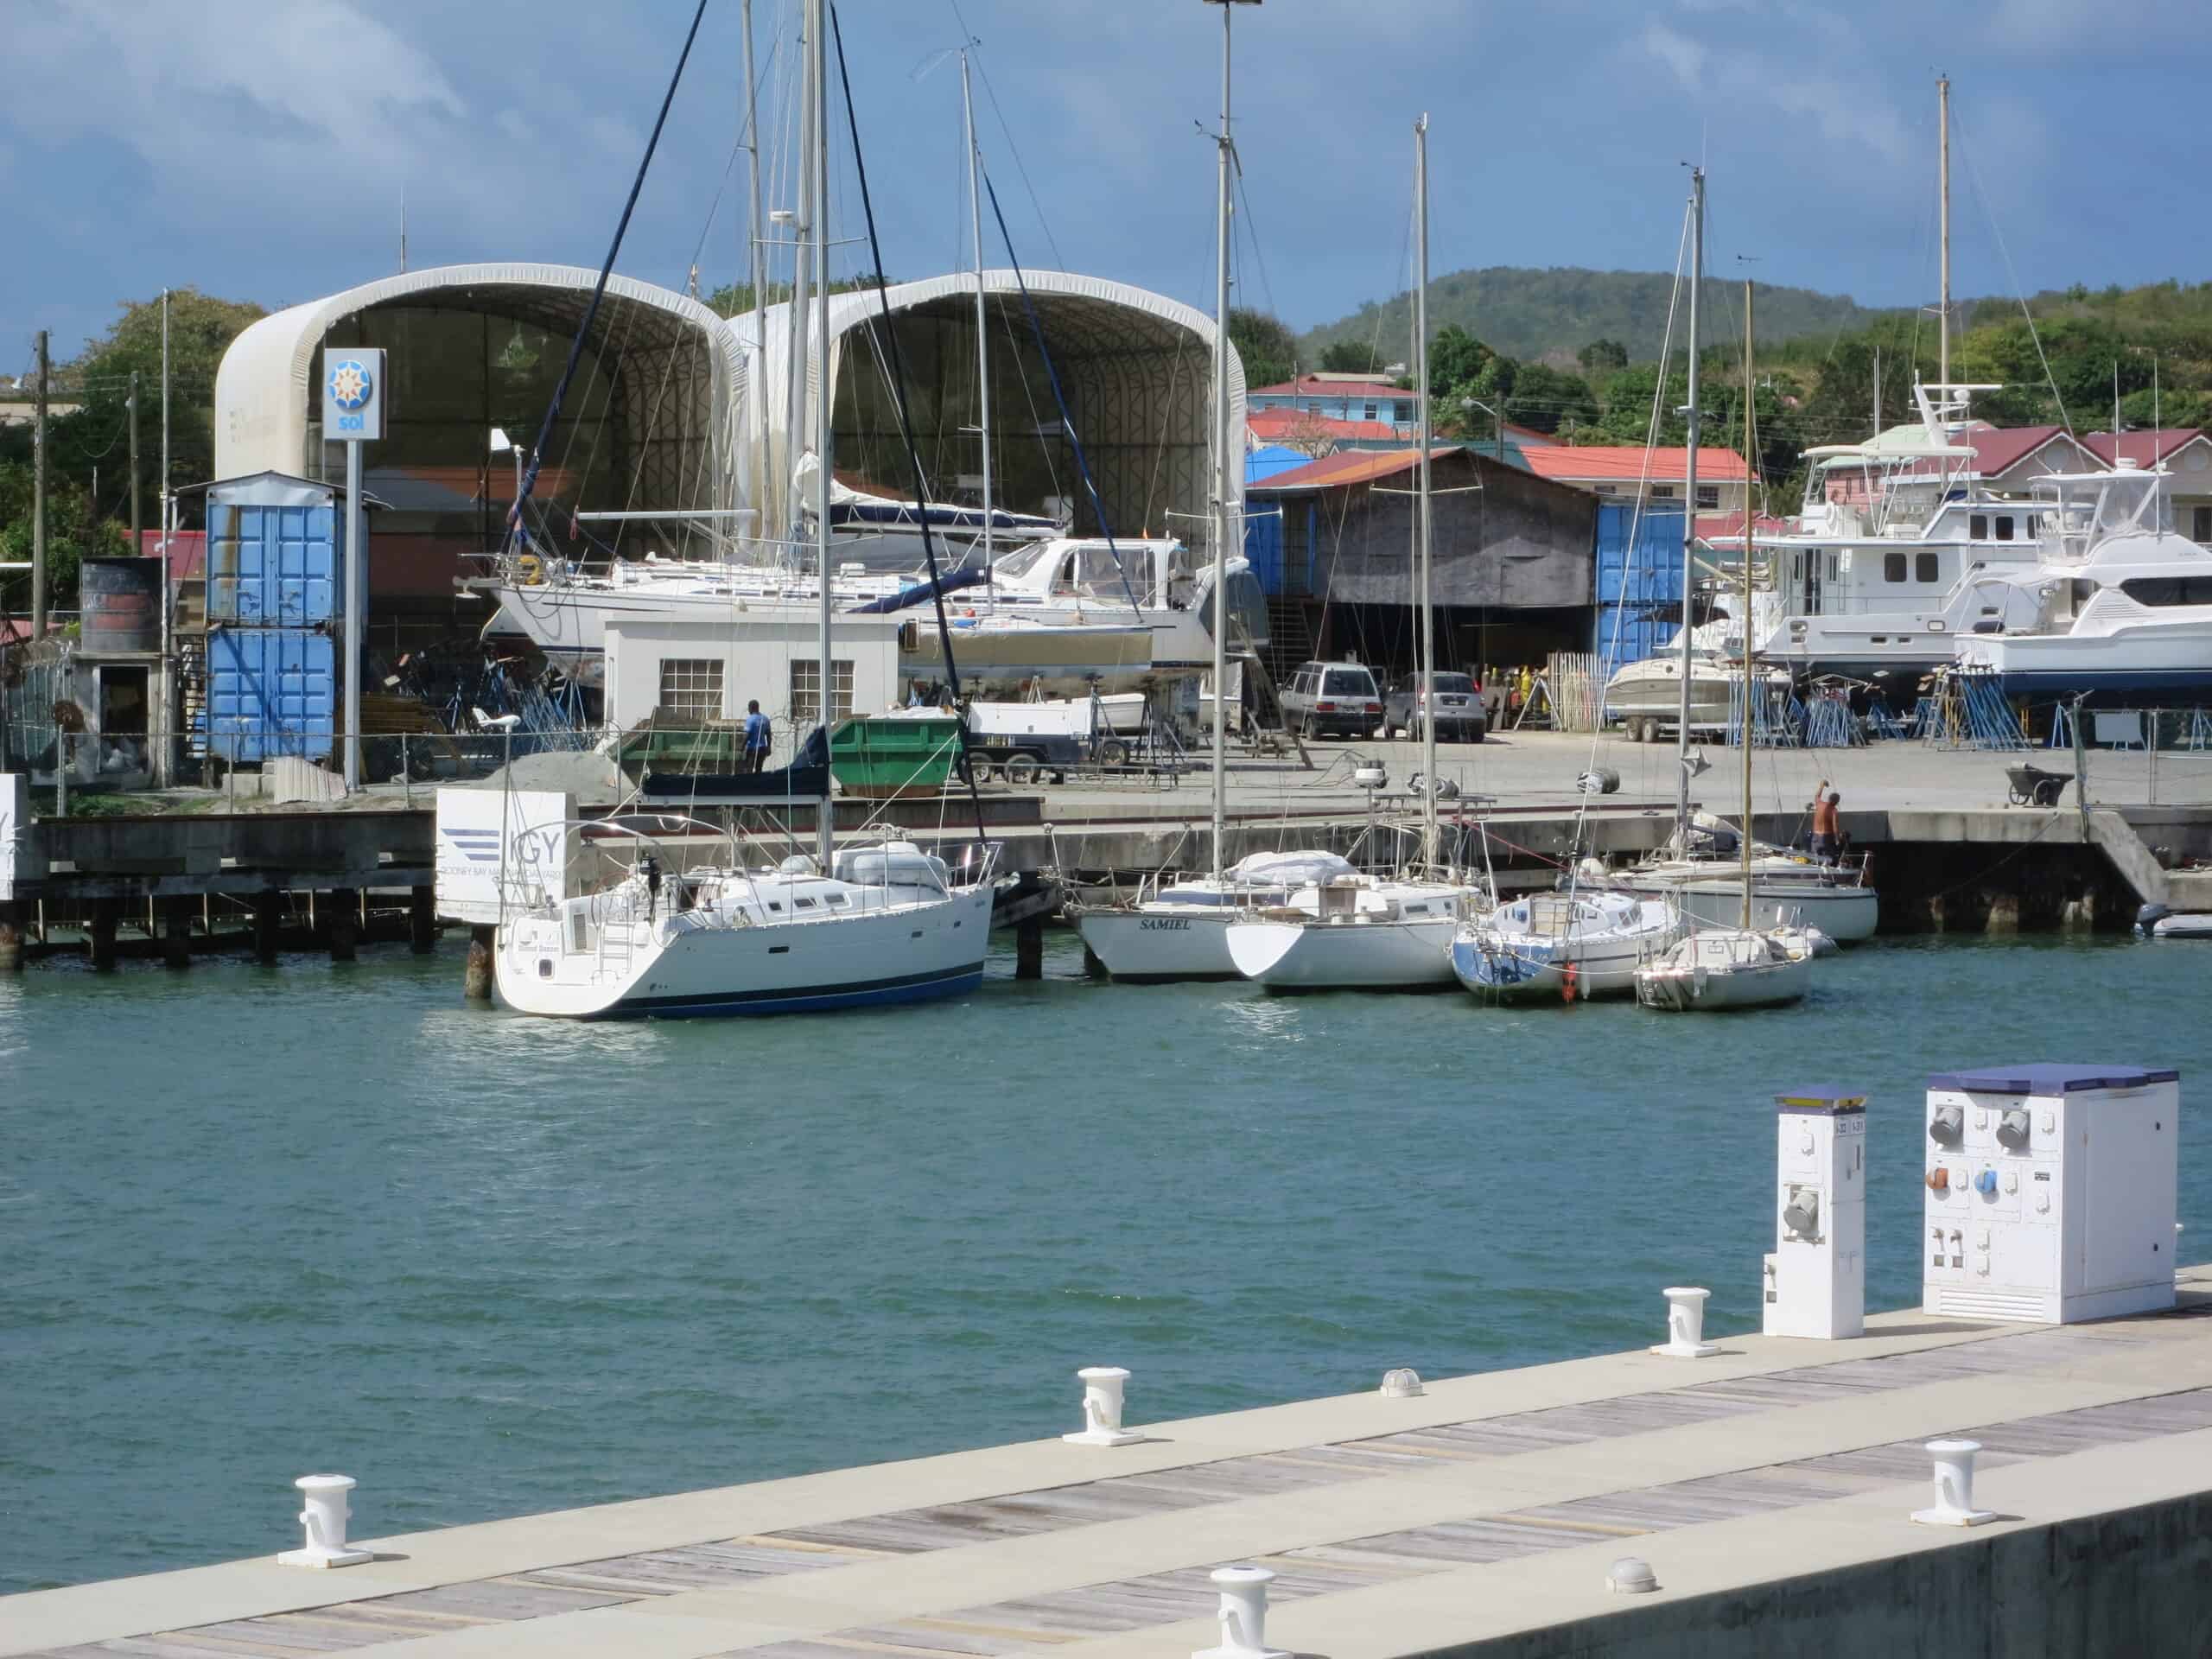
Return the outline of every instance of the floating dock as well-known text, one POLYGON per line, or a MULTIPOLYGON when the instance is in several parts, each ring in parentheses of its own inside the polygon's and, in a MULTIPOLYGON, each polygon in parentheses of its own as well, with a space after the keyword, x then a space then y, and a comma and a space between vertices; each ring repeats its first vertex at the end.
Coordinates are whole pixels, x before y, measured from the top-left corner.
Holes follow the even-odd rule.
MULTIPOLYGON (((1414 1654, 1668 1656, 2182 1653, 2212 1651, 2212 1268, 2183 1270, 2173 1313, 2068 1327, 1971 1325, 1906 1313, 1873 1318, 1864 1338, 1834 1341, 1719 1336, 1712 1357, 1688 1361, 1642 1351, 1429 1382, 1412 1398, 1366 1393, 1146 1426, 1141 1376, 1129 1385, 1137 1443, 1108 1448, 1054 1440, 365 1541, 371 1562, 321 1572, 276 1565, 297 1536, 283 1491, 270 1493, 270 1552, 263 1559, 0 1599, 0 1654, 72 1659, 390 1652, 393 1659, 620 1654, 629 1659, 924 1659, 1049 1651, 1074 1659, 1194 1654, 1222 1641, 1211 1569, 1246 1562, 1272 1569, 1269 1646, 1334 1659, 1414 1654), (1932 1488, 1928 1440, 1961 1435, 1981 1444, 1974 1501, 1995 1518, 1973 1529, 1916 1524, 1932 1488), (1657 1589, 1624 1595, 1607 1584, 1616 1560, 1648 1561, 1657 1589)), ((354 1495, 356 1515, 373 1520, 373 1484, 354 1495)), ((1652 1291, 1654 1338, 1665 1335, 1663 1303, 1652 1291)))

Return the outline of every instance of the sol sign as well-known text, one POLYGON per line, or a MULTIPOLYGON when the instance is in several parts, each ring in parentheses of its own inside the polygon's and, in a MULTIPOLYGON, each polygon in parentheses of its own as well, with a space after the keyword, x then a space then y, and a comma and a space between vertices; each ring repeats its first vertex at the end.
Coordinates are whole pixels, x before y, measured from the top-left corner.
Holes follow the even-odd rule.
POLYGON ((386 354, 381 348, 324 348, 321 403, 322 429, 326 441, 353 442, 379 440, 383 437, 386 354))

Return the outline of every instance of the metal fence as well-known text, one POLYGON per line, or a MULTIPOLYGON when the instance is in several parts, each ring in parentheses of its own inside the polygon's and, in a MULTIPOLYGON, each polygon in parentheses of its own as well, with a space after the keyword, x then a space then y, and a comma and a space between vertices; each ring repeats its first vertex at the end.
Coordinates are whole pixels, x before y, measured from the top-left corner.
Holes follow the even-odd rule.
POLYGON ((2049 770, 2077 772, 2081 777, 2080 799, 2103 804, 2212 805, 2212 708, 2075 709, 2062 705, 2052 723, 2047 748, 2024 759, 2049 770))

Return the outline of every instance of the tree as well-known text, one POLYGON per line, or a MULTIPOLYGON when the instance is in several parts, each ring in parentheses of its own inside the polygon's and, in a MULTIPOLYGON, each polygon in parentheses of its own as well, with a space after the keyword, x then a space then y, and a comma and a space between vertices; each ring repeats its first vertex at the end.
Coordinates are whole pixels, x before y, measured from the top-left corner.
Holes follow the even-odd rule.
POLYGON ((1593 378, 1627 368, 1629 361, 1628 348, 1621 342, 1607 338, 1599 338, 1584 346, 1576 354, 1576 359, 1588 377, 1593 378))
MULTIPOLYGON (((88 485, 92 461, 105 454, 113 458, 102 465, 101 510, 112 512, 124 499, 119 487, 127 480, 119 438, 126 425, 130 372, 140 373, 141 483, 145 524, 155 526, 162 481, 159 415, 162 378, 162 305, 158 297, 122 304, 120 317, 104 337, 89 342, 68 372, 83 397, 80 412, 55 423, 52 466, 73 480, 88 485)), ((169 293, 171 482, 175 486, 211 478, 214 465, 213 410, 215 375, 223 355, 244 327, 267 314, 257 303, 222 300, 186 287, 169 293)))
POLYGON ((1521 363, 1501 405, 1507 421, 1549 434, 1558 432, 1563 425, 1578 427, 1596 422, 1599 416, 1599 404, 1583 378, 1536 363, 1521 363))
MULTIPOLYGON (((1608 442, 1643 445, 1650 429, 1654 395, 1660 381, 1657 364, 1642 364, 1616 372, 1605 379, 1600 395, 1602 412, 1595 424, 1608 442)), ((1679 446, 1686 442, 1686 425, 1680 409, 1687 401, 1687 376, 1681 368, 1669 368, 1665 394, 1659 398, 1659 429, 1656 441, 1662 445, 1679 446)))
POLYGON ((1325 347, 1321 355, 1319 365, 1321 371, 1336 373, 1377 374, 1386 366, 1381 356, 1371 345, 1351 340, 1340 340, 1325 347))
MULTIPOLYGON (((52 609, 72 609, 77 604, 79 566, 83 558, 121 556, 131 551, 124 526, 111 519, 96 518, 88 490, 72 480, 55 480, 49 476, 46 550, 47 601, 52 609)), ((33 470, 27 461, 0 461, 0 562, 29 562, 34 545, 33 470)), ((0 575, 5 611, 16 615, 29 613, 31 573, 24 571, 0 575)))
POLYGON ((1281 445, 1317 459, 1334 452, 1336 442, 1328 423, 1321 417, 1301 412, 1278 441, 1281 445))
POLYGON ((1471 390, 1500 354, 1456 324, 1445 327, 1432 340, 1427 355, 1430 390, 1440 404, 1452 393, 1463 395, 1471 390))
POLYGON ((1297 337, 1279 318, 1251 308, 1232 308, 1229 320, 1229 336, 1243 365, 1245 385, 1249 388, 1274 385, 1290 381, 1296 371, 1297 337))

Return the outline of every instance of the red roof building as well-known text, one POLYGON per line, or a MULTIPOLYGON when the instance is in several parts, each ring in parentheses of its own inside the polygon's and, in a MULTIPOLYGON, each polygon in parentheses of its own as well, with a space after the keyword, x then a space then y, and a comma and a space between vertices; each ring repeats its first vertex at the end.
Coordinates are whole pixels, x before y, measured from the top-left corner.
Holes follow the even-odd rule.
MULTIPOLYGON (((1592 446, 1555 444, 1529 448, 1523 453, 1527 466, 1541 477, 1574 486, 1608 499, 1636 499, 1641 488, 1644 500, 1655 505, 1680 501, 1687 482, 1689 453, 1684 447, 1592 446)), ((1743 512, 1750 471, 1743 457, 1731 448, 1700 446, 1698 455, 1698 509, 1704 512, 1743 512)))
POLYGON ((2094 471, 2107 464, 2063 427, 2053 424, 2002 429, 1983 422, 1971 422, 1957 433, 1957 440, 1975 450, 1974 471, 1986 487, 2024 492, 2036 478, 2053 473, 2094 471))
POLYGON ((2201 544, 2212 545, 2212 435, 2195 427, 2110 434, 2090 433, 2081 442, 2107 465, 2129 462, 2141 468, 2164 467, 2172 477, 2167 489, 2176 529, 2201 544))

